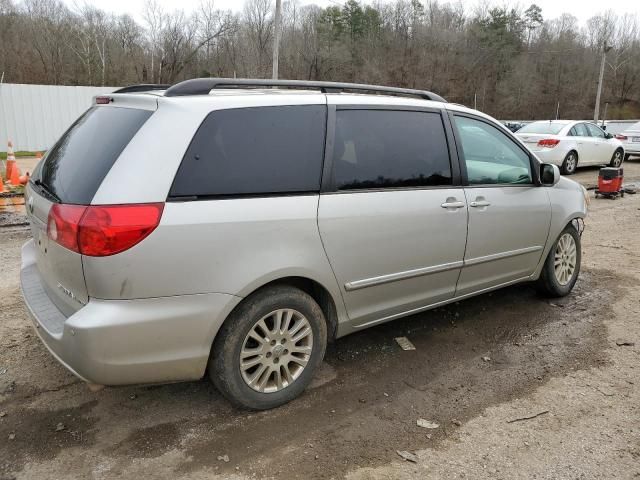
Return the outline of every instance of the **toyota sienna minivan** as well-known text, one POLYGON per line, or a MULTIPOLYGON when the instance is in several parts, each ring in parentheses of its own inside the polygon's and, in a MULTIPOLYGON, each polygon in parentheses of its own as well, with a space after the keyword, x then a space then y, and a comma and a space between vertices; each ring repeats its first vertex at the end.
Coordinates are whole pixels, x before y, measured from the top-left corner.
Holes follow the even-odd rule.
POLYGON ((192 79, 170 87, 134 86, 95 99, 95 103, 62 136, 38 165, 25 192, 33 238, 23 246, 21 276, 22 293, 38 334, 53 356, 80 379, 97 386, 188 381, 209 375, 219 390, 236 405, 263 410, 288 402, 303 392, 323 359, 327 342, 353 332, 509 285, 533 281, 549 296, 567 296, 578 279, 581 258, 580 235, 587 207, 585 192, 576 182, 560 177, 557 166, 541 163, 516 137, 492 117, 447 101, 431 92, 366 85, 319 82, 215 79, 192 79))

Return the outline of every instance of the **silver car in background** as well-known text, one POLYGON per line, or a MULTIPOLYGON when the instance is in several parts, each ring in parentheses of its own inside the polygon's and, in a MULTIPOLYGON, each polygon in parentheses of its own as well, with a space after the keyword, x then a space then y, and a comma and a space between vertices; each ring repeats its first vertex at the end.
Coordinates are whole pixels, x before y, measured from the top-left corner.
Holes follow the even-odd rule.
POLYGON ((359 330, 509 285, 533 281, 545 295, 566 296, 577 281, 581 263, 580 228, 587 211, 585 193, 577 183, 560 176, 557 166, 540 163, 517 138, 490 116, 449 102, 430 92, 363 85, 290 81, 195 79, 161 90, 142 92, 127 88, 103 97, 70 127, 39 164, 25 192, 33 238, 23 246, 21 277, 23 295, 39 336, 55 358, 81 379, 97 386, 199 380, 207 372, 219 390, 235 404, 254 409, 272 408, 293 399, 305 389, 323 358, 327 342, 359 330))
POLYGON ((516 136, 542 161, 559 166, 563 174, 570 175, 574 173, 579 166, 607 165, 618 167, 622 164, 625 156, 625 148, 619 137, 609 134, 593 123, 581 121, 553 120, 549 121, 538 121, 527 124, 516 132, 516 136))

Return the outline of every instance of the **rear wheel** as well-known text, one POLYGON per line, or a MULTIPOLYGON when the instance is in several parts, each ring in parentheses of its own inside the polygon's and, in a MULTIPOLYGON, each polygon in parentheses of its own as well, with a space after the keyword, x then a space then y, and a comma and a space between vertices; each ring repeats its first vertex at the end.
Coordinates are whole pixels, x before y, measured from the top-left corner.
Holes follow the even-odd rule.
POLYGON ((541 275, 537 282, 537 286, 540 292, 551 297, 560 297, 565 296, 571 292, 578 278, 581 264, 581 246, 580 237, 577 231, 573 225, 569 224, 565 228, 561 233, 550 251, 548 255, 542 270, 541 275))
POLYGON ((568 175, 575 173, 577 167, 578 161, 578 157, 575 151, 570 151, 566 156, 563 162, 561 169, 563 174, 568 175))
POLYGON ((274 408, 290 401, 300 395, 309 383, 323 359, 327 341, 327 331, 325 319, 321 309, 311 296, 300 290, 289 286, 278 285, 261 289, 243 301, 224 323, 216 338, 209 364, 210 377, 219 391, 235 405, 257 410, 274 408))
POLYGON ((624 154, 622 150, 621 149, 617 149, 614 153, 610 162, 610 166, 613 167, 619 167, 622 165, 624 158, 624 154))

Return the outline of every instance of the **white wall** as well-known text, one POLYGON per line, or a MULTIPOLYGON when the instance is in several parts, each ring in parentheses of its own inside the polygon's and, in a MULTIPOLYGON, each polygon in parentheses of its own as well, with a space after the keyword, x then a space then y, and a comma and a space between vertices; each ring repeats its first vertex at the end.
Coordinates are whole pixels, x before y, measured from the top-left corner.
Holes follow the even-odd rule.
POLYGON ((48 149, 83 112, 90 107, 93 96, 111 92, 117 87, 52 86, 48 85, 0 84, 0 151, 7 151, 7 140, 13 140, 14 150, 38 151, 48 149))

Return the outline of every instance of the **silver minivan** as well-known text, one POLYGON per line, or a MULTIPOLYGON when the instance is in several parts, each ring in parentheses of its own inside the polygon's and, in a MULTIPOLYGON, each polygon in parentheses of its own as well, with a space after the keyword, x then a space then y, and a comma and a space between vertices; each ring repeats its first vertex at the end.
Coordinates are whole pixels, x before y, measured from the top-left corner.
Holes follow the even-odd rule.
POLYGON ((584 188, 560 175, 557 166, 540 163, 517 138, 491 117, 445 100, 429 92, 366 85, 294 81, 195 79, 167 87, 130 87, 95 99, 95 104, 74 123, 38 164, 25 193, 33 238, 22 247, 21 288, 37 332, 54 357, 82 380, 99 386, 196 380, 208 373, 219 390, 235 405, 266 410, 292 400, 305 389, 323 358, 327 342, 365 328, 519 282, 533 281, 547 295, 560 296, 570 293, 580 273, 580 233, 587 208, 584 188))

